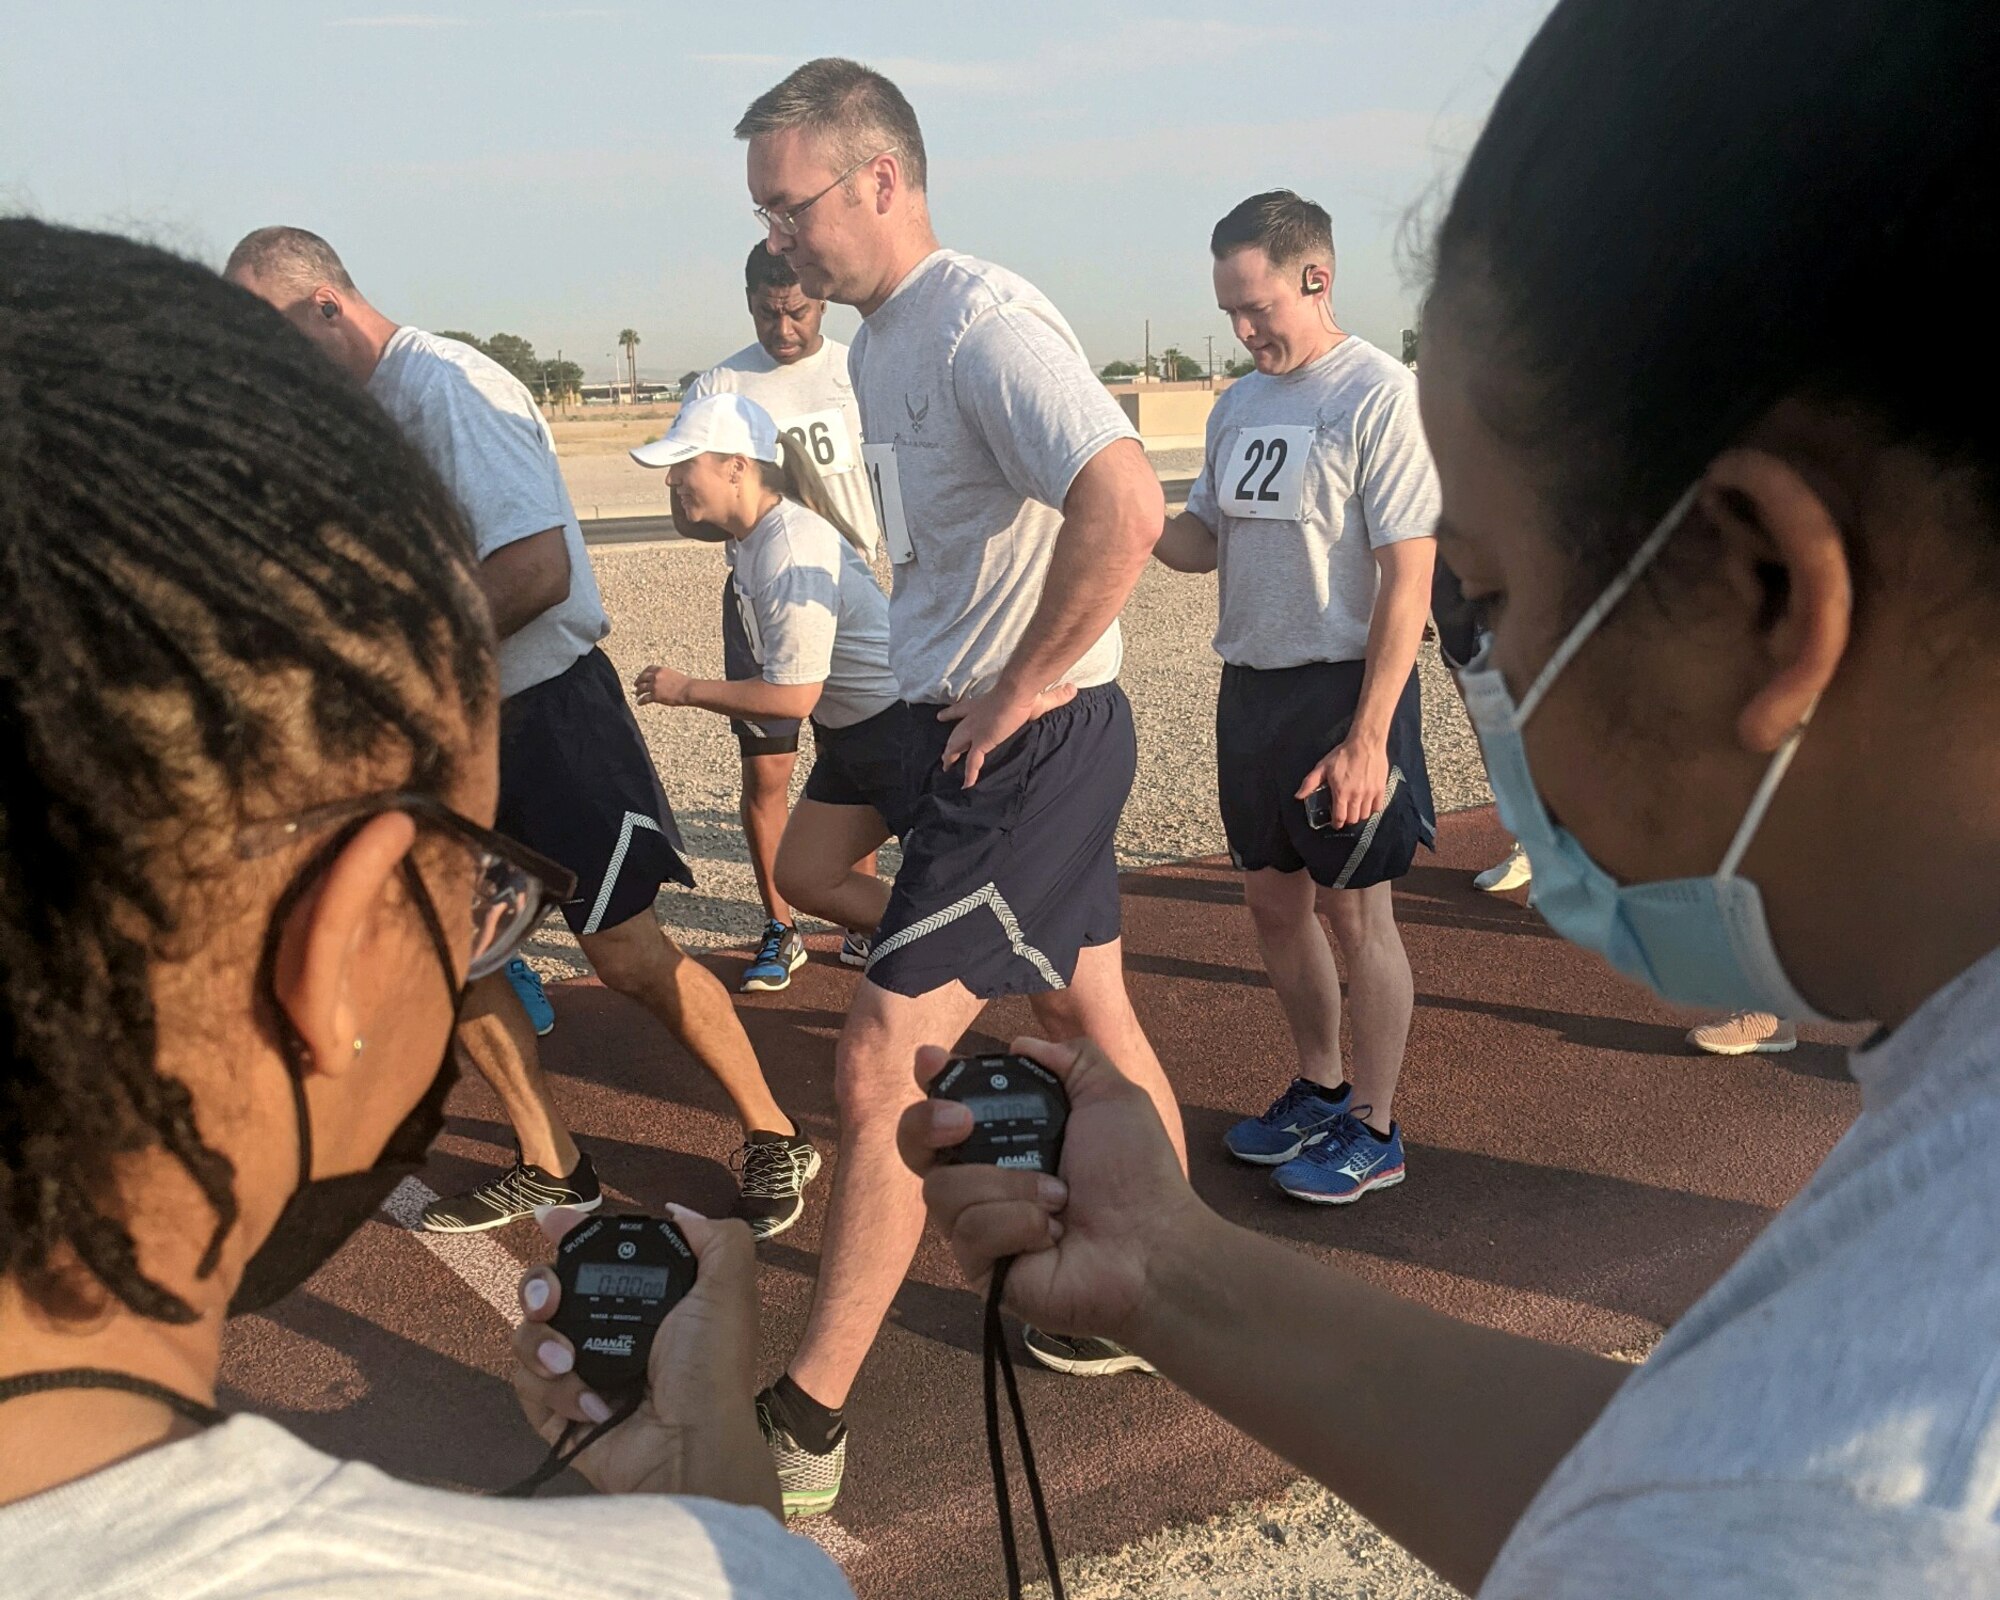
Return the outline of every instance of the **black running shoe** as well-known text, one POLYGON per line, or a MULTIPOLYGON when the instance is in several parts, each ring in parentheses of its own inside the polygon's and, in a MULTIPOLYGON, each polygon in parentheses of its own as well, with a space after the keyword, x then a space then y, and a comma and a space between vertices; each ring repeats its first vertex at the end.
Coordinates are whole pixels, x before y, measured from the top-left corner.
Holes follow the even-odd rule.
POLYGON ((599 1208, 604 1196, 588 1155, 582 1153, 576 1168, 568 1177, 559 1177, 519 1159, 510 1170, 497 1179, 460 1195, 436 1200, 422 1211, 422 1227, 429 1232, 472 1232, 496 1228, 522 1217, 534 1216, 539 1220, 556 1207, 588 1212, 599 1208))
POLYGON ((739 1196, 728 1215, 748 1222, 755 1238, 769 1238, 796 1224, 804 1209, 803 1189, 819 1172, 823 1159, 802 1132, 789 1136, 754 1131, 732 1159, 732 1166, 742 1173, 739 1196))
POLYGON ((1142 1357, 1109 1340, 1094 1337, 1074 1338, 1029 1327, 1024 1329, 1024 1345, 1029 1354, 1041 1364, 1055 1370, 1079 1376, 1103 1376, 1132 1371, 1153 1374, 1158 1370, 1142 1357))

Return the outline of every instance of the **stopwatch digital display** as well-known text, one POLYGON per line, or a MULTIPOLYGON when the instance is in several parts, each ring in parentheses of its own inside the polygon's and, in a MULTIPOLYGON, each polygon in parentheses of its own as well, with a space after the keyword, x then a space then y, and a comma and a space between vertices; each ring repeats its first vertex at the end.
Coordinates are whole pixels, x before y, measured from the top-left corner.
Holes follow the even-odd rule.
POLYGON ((629 1214, 592 1217, 563 1237, 553 1266, 560 1284, 559 1302, 550 1324, 568 1338, 574 1350, 578 1377, 592 1389, 610 1395, 643 1381, 653 1340, 660 1323, 694 1285, 698 1267, 692 1250, 676 1225, 665 1218, 629 1214))
POLYGON ((929 1087, 930 1096, 963 1104, 974 1118, 974 1129, 964 1142, 938 1152, 940 1160, 963 1164, 982 1164, 1052 1173, 1057 1170, 1068 1109, 1067 1096, 1056 1074, 1024 1056, 995 1054, 956 1058, 946 1066, 929 1087))

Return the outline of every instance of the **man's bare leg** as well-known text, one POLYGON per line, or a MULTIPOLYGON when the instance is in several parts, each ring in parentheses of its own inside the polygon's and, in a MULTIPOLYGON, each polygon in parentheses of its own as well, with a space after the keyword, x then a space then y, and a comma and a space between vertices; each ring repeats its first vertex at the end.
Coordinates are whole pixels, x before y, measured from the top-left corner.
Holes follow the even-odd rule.
MULTIPOLYGON (((1344 1081, 1340 1037, 1342 998, 1339 969, 1319 914, 1320 897, 1311 876, 1304 870, 1290 872, 1262 869, 1245 874, 1245 891, 1265 968, 1298 1050, 1300 1076, 1336 1092, 1344 1081)), ((1367 891, 1326 891, 1343 896, 1367 891)), ((1354 991, 1358 1001, 1360 986, 1357 976, 1354 991)))
POLYGON ((844 1403, 915 1254, 924 1221, 921 1184, 897 1155, 896 1125, 904 1109, 921 1097, 914 1076, 914 1056, 920 1045, 954 1046, 985 1005, 956 982, 915 999, 895 994, 862 981, 836 1048, 836 1090, 840 1122, 839 1155, 825 1227, 820 1268, 805 1332, 787 1370, 794 1383, 822 1407, 837 1411, 844 1403))
POLYGON ((873 806, 829 804, 802 798, 793 811, 777 855, 776 880, 782 894, 799 910, 856 932, 871 935, 886 909, 891 891, 874 873, 876 849, 891 836, 885 823, 873 806))
POLYGON ((584 953, 606 986, 638 1002, 670 1029, 728 1093, 745 1130, 792 1134, 798 1129, 775 1101, 726 988, 712 973, 688 956, 663 932, 649 909, 612 928, 578 937, 584 953))
POLYGON ((1185 1170, 1187 1164, 1185 1134, 1175 1093, 1131 1005, 1122 967, 1122 939, 1081 949, 1069 988, 1029 996, 1038 1021, 1048 1038, 1058 1042, 1085 1036, 1098 1044, 1115 1063, 1150 1095, 1185 1170))
POLYGON ((1393 1102, 1413 1016, 1414 984, 1408 956, 1395 920, 1391 883, 1383 882, 1360 889, 1320 889, 1317 899, 1327 916, 1349 975, 1348 999, 1354 1045, 1350 1076, 1353 1107, 1377 1133, 1387 1134, 1391 1126, 1393 1102))
POLYGON ((458 1037, 467 1057, 496 1094, 514 1130, 523 1160, 553 1175, 568 1176, 580 1161, 578 1149, 554 1107, 551 1092, 540 1066, 537 1041, 523 1007, 502 972, 478 980, 467 993, 458 1037))
POLYGON ((777 885, 776 864, 781 840, 787 826, 790 785, 796 762, 796 751, 742 757, 740 810, 753 872, 768 919, 789 925, 793 920, 793 912, 777 885))

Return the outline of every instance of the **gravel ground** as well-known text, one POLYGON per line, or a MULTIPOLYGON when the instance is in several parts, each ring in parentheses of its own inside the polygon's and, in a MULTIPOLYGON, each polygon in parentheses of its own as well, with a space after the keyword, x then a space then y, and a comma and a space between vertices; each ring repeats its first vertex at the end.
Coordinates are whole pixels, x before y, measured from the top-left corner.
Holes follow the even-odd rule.
MULTIPOLYGON (((1163 1530, 1116 1552, 1064 1565, 1065 1591, 1074 1600, 1248 1600, 1458 1600, 1460 1593, 1317 1484, 1301 1481, 1276 1499, 1244 1503, 1202 1523, 1163 1530)), ((1051 1593, 1045 1583, 1029 1591, 1038 1597, 1051 1593)))
MULTIPOLYGON (((1225 850, 1214 794, 1213 701, 1220 668, 1209 646, 1215 609, 1215 579, 1176 574, 1154 564, 1143 578, 1124 615, 1127 648, 1122 680, 1133 705, 1139 738, 1139 771, 1117 838, 1121 867, 1145 867, 1225 850)), ((696 891, 666 888, 657 903, 662 922, 675 937, 693 948, 740 945, 755 938, 762 923, 738 816, 739 768, 735 743, 724 718, 696 710, 643 708, 638 717, 682 830, 698 883, 696 891)), ((720 675, 719 596, 727 567, 717 546, 677 542, 598 549, 592 560, 614 628, 604 647, 627 681, 649 662, 666 662, 697 675, 720 675)), ((1488 798, 1477 748, 1434 648, 1426 647, 1422 660, 1426 747, 1440 811, 1485 803, 1488 798)), ((582 971, 574 945, 558 921, 538 934, 529 955, 552 978, 582 971)), ((796 792, 810 766, 810 729, 806 730, 794 783, 796 792)), ((884 852, 883 870, 894 870, 894 846, 884 852)))

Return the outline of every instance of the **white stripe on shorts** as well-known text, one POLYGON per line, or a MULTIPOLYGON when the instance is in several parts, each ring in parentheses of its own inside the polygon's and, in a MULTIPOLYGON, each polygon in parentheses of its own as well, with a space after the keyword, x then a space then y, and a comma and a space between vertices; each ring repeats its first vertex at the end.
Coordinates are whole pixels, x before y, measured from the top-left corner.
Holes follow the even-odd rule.
POLYGON ((1015 954, 1030 962, 1052 989, 1061 990, 1068 986, 1045 954, 1025 941, 1017 918, 995 884, 990 882, 968 896, 874 944, 868 962, 869 971, 885 956, 924 937, 937 932, 984 906, 992 911, 1015 954))
POLYGON ((585 935, 597 933, 618 880, 625 856, 628 852, 635 827, 643 827, 658 833, 664 832, 658 821, 651 816, 627 810, 624 814, 619 840, 611 857, 601 884, 599 894, 587 923, 581 931, 585 935))

